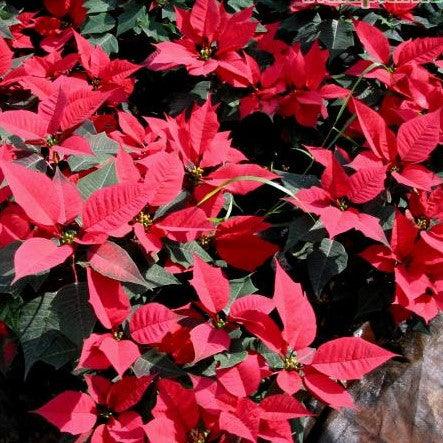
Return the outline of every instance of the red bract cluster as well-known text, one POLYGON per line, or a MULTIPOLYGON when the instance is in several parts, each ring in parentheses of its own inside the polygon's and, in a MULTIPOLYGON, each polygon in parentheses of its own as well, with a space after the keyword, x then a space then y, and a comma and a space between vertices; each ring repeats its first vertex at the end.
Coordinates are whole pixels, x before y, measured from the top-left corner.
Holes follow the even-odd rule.
POLYGON ((0 311, 1 371, 22 357, 26 375, 38 361, 73 373, 83 381, 83 389, 50 392, 33 411, 78 441, 142 443, 293 441, 292 420, 315 415, 321 404, 337 409, 354 406, 346 382, 359 379, 397 354, 355 335, 361 312, 349 313, 349 322, 331 333, 330 320, 319 307, 334 300, 338 291, 357 293, 366 285, 380 285, 382 309, 389 309, 394 324, 423 320, 425 325, 443 309, 443 186, 438 169, 443 90, 441 80, 443 38, 426 36, 408 39, 386 30, 386 23, 414 25, 415 5, 369 4, 376 19, 364 20, 366 9, 350 8, 339 12, 331 2, 292 3, 289 9, 262 11, 262 3, 205 1, 179 2, 176 8, 159 1, 149 7, 130 1, 126 12, 118 2, 44 1, 44 10, 17 13, 0 43, 0 92, 4 98, 0 115, 0 261, 0 286, 9 297, 0 311), (327 15, 298 26, 313 5, 327 15), (263 153, 250 148, 244 139, 266 145, 263 153), (262 114, 268 125, 246 125, 262 114), (283 22, 272 22, 275 16, 285 15, 283 22), (324 24, 314 32, 317 19, 324 24), (17 358, 17 343, 24 351, 17 358))
MULTIPOLYGON (((323 344, 316 350, 309 346, 317 336, 315 315, 299 284, 294 283, 277 264, 274 298, 270 299, 259 295, 246 295, 233 302, 229 308, 229 283, 220 270, 195 257, 192 284, 198 296, 198 303, 171 310, 156 302, 145 304, 136 311, 129 321, 130 340, 123 339, 123 333, 92 334, 85 342, 79 365, 89 369, 105 369, 112 365, 122 379, 114 385, 101 376, 86 376, 91 396, 66 390, 37 411, 61 430, 75 435, 89 433, 100 417, 111 418, 107 425, 99 425, 94 432, 92 441, 119 441, 123 432, 137 441, 143 441, 144 431, 151 441, 199 441, 191 438, 226 439, 230 434, 248 441, 256 441, 258 437, 292 442, 291 431, 287 419, 311 415, 309 411, 291 395, 304 388, 333 408, 351 407, 353 402, 343 385, 333 380, 355 380, 389 359, 393 354, 358 337, 347 337, 333 340, 323 344), (127 412, 141 397, 151 380, 123 374, 140 355, 136 344, 154 346, 167 352, 177 362, 191 364, 229 350, 231 343, 230 334, 241 326, 258 338, 271 350, 278 354, 278 361, 273 367, 256 353, 248 353, 239 364, 216 370, 216 377, 191 376, 191 387, 187 389, 176 382, 165 379, 157 381, 157 403, 152 411, 153 419, 145 425, 136 411, 127 412), (284 393, 267 396, 258 403, 248 398, 277 371, 276 381, 284 393), (283 324, 282 331, 269 316, 275 307, 283 324), (105 406, 105 411, 97 411, 95 402, 105 406)), ((95 299, 94 308, 98 313, 108 309, 95 299)), ((102 276, 94 282, 102 281, 102 290, 107 288, 102 276)))

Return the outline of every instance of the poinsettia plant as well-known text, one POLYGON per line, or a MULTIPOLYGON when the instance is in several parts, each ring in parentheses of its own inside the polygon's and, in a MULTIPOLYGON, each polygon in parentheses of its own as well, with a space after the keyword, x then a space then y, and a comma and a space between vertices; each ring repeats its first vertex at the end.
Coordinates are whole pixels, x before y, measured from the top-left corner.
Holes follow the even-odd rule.
POLYGON ((61 433, 66 441, 146 443, 299 442, 322 410, 360 407, 351 394, 353 384, 399 355, 396 339, 409 329, 425 328, 443 309, 443 198, 441 150, 443 38, 436 36, 441 4, 392 4, 343 5, 339 2, 179 0, 161 1, 47 0, 15 10, 16 2, 0 2, 0 291, 0 369, 18 407, 40 434, 61 433))

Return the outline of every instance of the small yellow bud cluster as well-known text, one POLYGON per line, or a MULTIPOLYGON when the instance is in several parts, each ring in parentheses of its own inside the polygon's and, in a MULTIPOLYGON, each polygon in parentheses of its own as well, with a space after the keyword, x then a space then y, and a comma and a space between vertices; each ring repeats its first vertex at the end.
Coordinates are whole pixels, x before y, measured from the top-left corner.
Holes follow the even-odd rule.
POLYGON ((297 359, 297 357, 293 354, 289 354, 291 355, 286 356, 283 361, 284 369, 288 371, 297 370, 301 369, 302 365, 297 359))
POLYGON ((424 216, 422 216, 415 218, 415 220, 414 220, 417 227, 421 230, 425 230, 429 229, 430 225, 430 219, 424 216))
POLYGON ((206 441, 207 436, 209 435, 209 431, 200 429, 194 429, 190 431, 189 436, 188 442, 191 443, 205 443, 206 441))
POLYGON ((63 232, 60 237, 60 244, 65 245, 69 245, 73 243, 75 241, 77 233, 75 230, 67 230, 63 232))
POLYGON ((218 315, 217 314, 213 320, 213 323, 214 327, 218 329, 222 329, 226 326, 227 322, 218 315))
POLYGON ((337 207, 342 211, 346 211, 349 207, 349 203, 346 197, 343 197, 338 199, 337 198, 336 203, 337 207))
POLYGON ((141 224, 146 228, 147 228, 153 224, 153 218, 148 214, 143 211, 141 211, 137 216, 135 220, 136 222, 141 224))
POLYGON ((213 54, 213 49, 210 45, 206 45, 202 47, 199 52, 200 56, 200 58, 206 61, 210 59, 213 54))
POLYGON ((55 135, 49 135, 46 139, 46 144, 48 148, 50 148, 58 144, 59 142, 59 140, 57 136, 55 135))
POLYGON ((200 182, 202 178, 204 173, 204 169, 200 167, 196 166, 193 166, 192 168, 188 170, 189 173, 193 179, 196 183, 200 182))
POLYGON ((199 237, 197 241, 202 247, 208 247, 210 244, 213 238, 213 236, 209 235, 203 235, 199 237))
POLYGON ((101 83, 101 79, 97 77, 93 77, 90 82, 93 87, 94 90, 96 90, 100 87, 101 83))
POLYGON ((123 338, 124 332, 121 330, 117 330, 119 329, 115 330, 112 333, 113 338, 117 341, 119 341, 123 338))

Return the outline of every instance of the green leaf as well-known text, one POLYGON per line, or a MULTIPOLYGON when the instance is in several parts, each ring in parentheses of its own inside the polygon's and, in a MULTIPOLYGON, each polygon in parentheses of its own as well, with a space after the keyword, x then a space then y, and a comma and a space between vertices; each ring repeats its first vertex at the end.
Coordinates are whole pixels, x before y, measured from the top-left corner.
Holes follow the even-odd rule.
POLYGON ((324 238, 328 236, 326 231, 320 221, 317 221, 308 215, 304 214, 299 217, 289 224, 288 236, 287 241, 285 246, 285 250, 289 250, 293 248, 297 243, 301 241, 318 242, 324 238))
POLYGON ((297 191, 303 188, 308 188, 319 184, 318 178, 313 175, 307 175, 291 173, 283 172, 278 172, 281 177, 283 183, 285 187, 295 193, 297 191))
POLYGON ((256 347, 256 351, 264 357, 268 365, 271 369, 282 369, 283 367, 283 362, 280 356, 276 353, 270 350, 261 342, 258 342, 258 344, 256 347))
POLYGON ((0 320, 4 321, 11 330, 16 334, 18 334, 18 328, 20 317, 21 309, 23 304, 23 300, 19 297, 8 297, 3 295, 0 300, 0 320))
POLYGON ((187 191, 181 191, 174 200, 167 204, 158 208, 154 215, 154 220, 163 217, 169 213, 179 210, 184 208, 189 199, 191 194, 187 191))
POLYGON ((95 156, 80 156, 70 155, 67 161, 71 171, 74 172, 84 171, 96 166, 100 163, 100 159, 95 156))
POLYGON ((103 132, 97 134, 91 134, 85 135, 90 144, 91 149, 97 156, 104 155, 113 155, 118 153, 119 148, 119 144, 115 141, 110 138, 103 132))
POLYGON ((205 101, 207 98, 210 91, 211 83, 210 81, 199 81, 201 82, 196 83, 190 92, 190 94, 195 96, 195 97, 200 99, 201 101, 205 101))
POLYGON ((44 159, 40 155, 36 154, 32 154, 30 155, 22 158, 18 160, 17 159, 17 163, 30 169, 46 173, 47 169, 47 164, 44 159))
POLYGON ((95 316, 88 300, 88 289, 86 283, 82 282, 78 284, 71 284, 64 287, 58 291, 52 303, 52 308, 58 317, 60 330, 63 334, 73 342, 80 346, 85 338, 90 335, 95 323, 95 316))
POLYGON ((88 302, 87 283, 82 283, 78 285, 72 284, 64 287, 56 293, 48 293, 29 302, 22 308, 18 326, 18 331, 23 350, 25 361, 25 372, 26 374, 36 361, 43 361, 55 367, 59 368, 76 357, 82 342, 92 331, 96 319, 88 302))
POLYGON ((329 50, 333 51, 342 52, 350 47, 354 45, 353 26, 350 21, 340 20, 332 19, 334 20, 327 20, 323 21, 320 27, 321 31, 319 37, 321 41, 329 50))
POLYGON ((254 4, 253 0, 228 0, 227 5, 231 8, 236 12, 237 12, 243 9, 253 6, 254 4))
POLYGON ((117 39, 112 33, 107 33, 98 36, 94 35, 89 36, 88 39, 93 45, 99 46, 108 54, 117 53, 119 50, 119 44, 117 39))
POLYGON ((21 244, 22 243, 17 241, 9 244, 6 246, 0 249, 0 292, 10 293, 11 282, 14 278, 15 273, 14 266, 14 259, 15 253, 21 244))
POLYGON ((4 1, 0 3, 0 36, 8 39, 12 39, 14 37, 11 33, 9 28, 13 25, 21 23, 17 18, 18 12, 13 6, 4 1))
POLYGON ((141 377, 145 375, 159 375, 163 377, 175 378, 185 376, 188 374, 184 370, 179 367, 171 360, 167 354, 160 352, 154 348, 152 348, 137 359, 132 368, 136 377, 141 377))
POLYGON ((82 131, 78 130, 77 133, 85 138, 89 143, 92 151, 95 155, 70 156, 68 160, 71 170, 75 172, 85 170, 102 163, 111 158, 118 152, 119 147, 118 143, 108 137, 104 132, 97 134, 89 132, 86 128, 82 128, 82 131))
POLYGON ((99 169, 91 173, 84 177, 79 180, 77 185, 80 192, 83 198, 87 198, 95 191, 104 187, 112 185, 117 183, 117 179, 114 161, 110 161, 99 169))
POLYGON ((58 317, 52 308, 52 303, 55 297, 56 293, 49 293, 31 300, 23 307, 19 324, 20 339, 23 341, 28 341, 39 337, 49 330, 59 330, 60 326, 59 319, 58 317))
POLYGON ((54 330, 50 330, 38 337, 22 343, 23 352, 25 363, 25 378, 28 373, 30 368, 38 361, 43 361, 51 365, 57 370, 72 360, 77 356, 78 352, 77 346, 71 342, 59 332, 54 330))
POLYGON ((250 274, 242 278, 234 279, 229 281, 230 287, 230 297, 229 302, 224 311, 228 312, 233 302, 237 299, 243 296, 255 293, 257 289, 253 283, 251 278, 252 274, 250 274))
POLYGON ((211 262, 212 260, 211 256, 195 241, 190 242, 182 244, 174 242, 166 242, 166 248, 169 252, 171 261, 175 263, 179 264, 187 268, 193 263, 193 255, 196 254, 203 260, 206 262, 211 262))
POLYGON ((148 270, 145 275, 145 279, 147 283, 145 286, 149 289, 153 289, 159 287, 170 285, 177 285, 181 282, 172 274, 166 270, 161 266, 154 263, 148 270))
POLYGON ((248 354, 245 350, 240 352, 228 353, 224 353, 215 355, 214 359, 218 364, 217 369, 224 369, 233 367, 240 363, 247 357, 248 354))
POLYGON ((117 33, 117 37, 126 32, 133 29, 137 26, 139 20, 142 20, 146 15, 146 8, 141 1, 137 0, 130 0, 125 6, 124 11, 118 18, 117 33))
POLYGON ((288 8, 288 4, 287 0, 257 0, 257 3, 264 5, 268 8, 275 13, 286 13, 288 8))
POLYGON ((169 39, 170 34, 174 29, 169 25, 157 22, 150 17, 150 16, 146 14, 137 20, 137 24, 146 35, 151 38, 156 42, 165 41, 169 39))
MULTIPOLYGON (((312 42, 317 39, 320 33, 320 27, 322 23, 322 20, 319 14, 317 12, 312 19, 307 21, 307 23, 302 26, 297 30, 297 34, 295 40, 301 43, 301 46, 304 51, 308 50, 312 42)), ((299 14, 294 14, 295 16, 299 14)))
POLYGON ((19 324, 19 332, 25 360, 25 376, 36 361, 42 360, 58 368, 62 366, 74 358, 78 351, 77 347, 59 332, 60 324, 58 316, 52 307, 52 303, 55 297, 54 293, 50 294, 46 294, 31 301, 23 307, 19 324))
POLYGON ((107 32, 113 29, 115 25, 115 20, 110 14, 104 13, 89 16, 82 29, 82 34, 102 34, 107 32))
POLYGON ((84 7, 88 10, 88 15, 91 14, 102 13, 112 11, 116 9, 117 5, 117 0, 86 0, 84 3, 84 7))
POLYGON ((69 157, 68 162, 72 171, 75 172, 89 169, 103 163, 117 154, 119 147, 118 143, 107 136, 104 132, 97 134, 94 127, 90 125, 89 121, 76 130, 76 134, 80 135, 88 141, 94 155, 83 155, 75 156, 73 155, 69 157))
POLYGON ((325 285, 329 282, 331 278, 340 273, 346 268, 348 257, 347 253, 343 245, 337 241, 326 238, 321 241, 321 242, 317 248, 308 256, 308 272, 314 292, 318 297, 325 285))
POLYGON ((0 37, 2 37, 8 39, 12 39, 13 37, 12 33, 10 32, 8 22, 7 24, 4 20, 0 19, 0 37))

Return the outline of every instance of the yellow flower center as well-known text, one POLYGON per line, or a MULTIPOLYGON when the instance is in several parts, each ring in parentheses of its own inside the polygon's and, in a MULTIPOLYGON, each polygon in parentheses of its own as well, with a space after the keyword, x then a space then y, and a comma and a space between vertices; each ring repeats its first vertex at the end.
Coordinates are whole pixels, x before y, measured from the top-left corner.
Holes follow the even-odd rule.
POLYGON ((60 237, 60 244, 64 245, 66 244, 70 245, 71 244, 75 241, 77 233, 75 230, 67 230, 63 232, 60 237))
POLYGON ((101 83, 101 79, 96 77, 95 77, 91 79, 91 85, 92 85, 94 90, 96 90, 100 87, 101 83))
POLYGON ((336 199, 336 204, 338 208, 342 211, 346 211, 349 207, 349 202, 347 198, 345 197, 341 197, 343 198, 336 199))
POLYGON ((414 220, 417 227, 421 230, 425 230, 429 229, 430 225, 430 219, 424 216, 422 216, 415 218, 415 220, 414 220))
POLYGON ((213 236, 211 235, 203 235, 199 237, 197 241, 203 247, 208 247, 210 244, 213 238, 213 236))
POLYGON ((121 330, 117 330, 119 329, 115 330, 112 333, 113 338, 117 341, 119 341, 123 338, 124 332, 121 330))
POLYGON ((57 136, 55 135, 49 135, 46 139, 46 144, 48 148, 50 148, 58 144, 59 142, 59 140, 57 136))
POLYGON ((106 422, 115 415, 113 411, 108 407, 106 405, 98 404, 97 407, 99 418, 100 418, 102 422, 106 422))
POLYGON ((153 224, 153 218, 148 214, 143 211, 141 211, 137 216, 135 220, 136 222, 141 224, 146 228, 147 228, 153 224))
POLYGON ((192 429, 189 434, 188 443, 205 443, 206 441, 207 436, 209 435, 209 431, 200 429, 192 429))
POLYGON ((107 420, 113 416, 113 413, 110 411, 105 411, 101 413, 100 412, 100 416, 107 420))
POLYGON ((226 325, 228 323, 217 314, 213 320, 213 324, 216 329, 223 329, 226 325))
POLYGON ((288 371, 299 370, 302 368, 302 365, 294 354, 289 354, 291 355, 286 356, 283 360, 284 369, 288 371))
POLYGON ((210 59, 213 54, 214 50, 212 46, 208 44, 202 47, 199 52, 200 56, 200 58, 206 61, 210 59))
POLYGON ((193 166, 192 168, 188 170, 189 173, 195 182, 200 182, 202 178, 204 173, 204 169, 198 166, 193 166))

